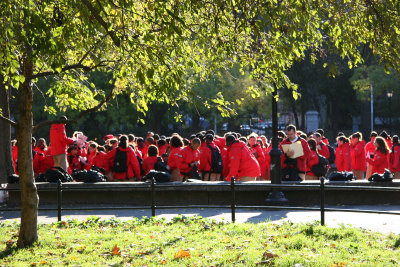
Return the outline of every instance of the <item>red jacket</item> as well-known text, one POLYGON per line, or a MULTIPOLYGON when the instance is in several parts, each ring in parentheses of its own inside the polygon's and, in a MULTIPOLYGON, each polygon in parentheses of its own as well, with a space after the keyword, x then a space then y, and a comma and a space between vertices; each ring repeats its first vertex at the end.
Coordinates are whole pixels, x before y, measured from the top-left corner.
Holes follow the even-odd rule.
POLYGON ((366 166, 365 147, 365 141, 361 140, 363 141, 359 141, 355 146, 351 146, 351 150, 352 168, 353 170, 357 170, 366 171, 366 166))
POLYGON ((14 171, 17 175, 18 173, 16 169, 16 165, 18 157, 18 148, 17 146, 13 146, 12 149, 12 156, 14 171))
POLYGON ((366 159, 368 163, 372 165, 372 174, 376 173, 383 174, 385 171, 385 169, 389 168, 389 154, 385 154, 377 150, 376 149, 375 154, 373 159, 369 158, 366 159))
POLYGON ((228 151, 226 147, 223 147, 222 151, 221 149, 221 156, 223 163, 223 172, 222 176, 224 177, 228 177, 227 176, 229 172, 229 168, 228 163, 229 163, 228 156, 228 151))
POLYGON ((348 143, 344 143, 336 148, 335 155, 335 163, 338 171, 341 172, 348 171, 352 171, 351 164, 351 157, 350 144, 348 143))
POLYGON ((365 157, 366 155, 367 157, 368 151, 370 155, 374 155, 375 151, 374 140, 373 142, 372 140, 368 142, 365 147, 365 157))
POLYGON ((316 176, 311 170, 311 169, 314 165, 318 164, 319 160, 319 158, 317 152, 315 151, 310 150, 310 152, 307 161, 307 166, 308 172, 306 173, 310 176, 316 176))
POLYGON ((257 160, 246 144, 241 141, 235 140, 228 148, 228 160, 229 172, 227 176, 227 179, 229 182, 232 176, 239 180, 242 177, 258 177, 261 175, 259 163, 258 164, 257 160))
POLYGON ((53 124, 51 125, 50 134, 50 143, 52 147, 51 153, 54 155, 66 154, 67 149, 67 145, 70 144, 74 143, 74 140, 66 136, 65 125, 66 124, 53 124))
POLYGON ((392 151, 390 155, 390 170, 393 172, 400 172, 400 145, 395 145, 392 147, 392 151))
POLYGON ((168 165, 170 168, 170 170, 177 168, 179 168, 178 165, 178 163, 180 159, 182 156, 180 152, 183 149, 180 147, 176 147, 178 148, 172 147, 171 148, 171 149, 168 160, 168 165))
POLYGON ((322 136, 322 139, 321 139, 324 144, 329 145, 329 141, 326 137, 322 136))
POLYGON ((318 152, 319 154, 327 159, 329 159, 330 154, 329 149, 326 143, 322 141, 317 145, 318 152), (319 145, 321 149, 318 149, 318 147, 319 145))
POLYGON ((167 149, 167 145, 163 145, 158 147, 159 152, 159 156, 162 156, 165 152, 166 154, 167 149))
POLYGON ((141 148, 138 147, 136 148, 140 151, 142 155, 142 159, 145 159, 148 155, 148 147, 146 144, 145 146, 141 148))
MULTIPOLYGON (((297 167, 298 171, 302 172, 306 172, 307 171, 307 167, 306 164, 310 153, 310 149, 308 145, 307 141, 300 137, 299 138, 298 136, 296 141, 301 141, 302 146, 304 154, 303 156, 296 158, 297 162, 297 167)), ((283 169, 287 167, 287 165, 285 163, 286 158, 287 160, 286 154, 282 153, 281 160, 281 168, 283 169)), ((292 142, 287 138, 281 142, 280 147, 281 151, 283 151, 282 145, 287 144, 292 144, 292 142)))
POLYGON ((91 152, 93 153, 88 153, 87 156, 87 163, 85 167, 85 169, 90 170, 93 165, 93 161, 97 153, 95 152, 91 152))
POLYGON ((140 166, 138 160, 134 151, 131 147, 124 148, 120 147, 115 148, 117 149, 114 149, 108 153, 107 154, 107 158, 112 160, 113 163, 115 158, 115 156, 118 148, 121 151, 123 151, 127 152, 127 172, 123 173, 121 173, 113 172, 113 177, 116 179, 123 179, 137 177, 135 178, 141 177, 140 168, 140 166))
POLYGON ((107 154, 105 152, 101 151, 94 156, 92 163, 92 166, 95 166, 99 168, 103 168, 104 169, 106 174, 110 172, 111 168, 110 167, 109 161, 110 162, 106 157, 107 154))
POLYGON ((255 144, 255 145, 251 147, 251 151, 256 158, 258 162, 260 167, 261 177, 265 177, 266 173, 267 166, 265 157, 264 152, 260 145, 259 144, 255 144))
POLYGON ((42 173, 46 172, 47 168, 46 163, 45 165, 46 155, 47 151, 45 150, 39 149, 41 148, 36 147, 34 150, 36 153, 33 159, 33 167, 35 175, 38 175, 42 173))
MULTIPOLYGON (((209 172, 211 168, 211 160, 212 162, 211 155, 211 151, 207 146, 207 142, 203 142, 205 143, 202 143, 199 149, 200 151, 200 164, 198 167, 199 171, 202 172, 209 172)), ((216 146, 213 141, 209 145, 215 148, 216 146)))
POLYGON ((149 170, 154 170, 154 167, 157 161, 158 157, 156 156, 149 156, 143 160, 143 164, 142 166, 144 173, 144 175, 146 175, 151 171, 149 170))
POLYGON ((193 167, 188 165, 194 161, 200 161, 200 152, 197 148, 197 150, 193 150, 190 146, 185 146, 180 152, 181 156, 179 161, 178 162, 178 167, 180 170, 180 171, 182 174, 187 173, 191 171, 193 167))
POLYGON ((214 144, 219 147, 220 151, 222 152, 222 151, 226 146, 226 141, 224 137, 218 137, 220 138, 216 138, 214 141, 214 144))

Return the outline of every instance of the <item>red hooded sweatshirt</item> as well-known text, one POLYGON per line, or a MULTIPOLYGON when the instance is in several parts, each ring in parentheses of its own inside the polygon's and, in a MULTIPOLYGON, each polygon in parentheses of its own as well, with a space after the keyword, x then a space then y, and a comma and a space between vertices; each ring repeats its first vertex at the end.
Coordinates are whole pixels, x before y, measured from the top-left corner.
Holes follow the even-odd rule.
POLYGON ((351 165, 351 157, 350 144, 348 143, 344 143, 336 148, 335 155, 335 163, 339 172, 350 171, 352 170, 351 165))
POLYGON ((238 140, 234 140, 228 148, 228 160, 229 172, 227 176, 227 179, 229 182, 232 176, 239 180, 242 177, 259 177, 261 174, 259 163, 258 164, 257 160, 246 144, 238 140))
POLYGON ((329 159, 330 154, 329 149, 326 143, 322 141, 318 144, 317 149, 319 154, 327 159, 329 159), (318 147, 319 145, 321 149, 319 151, 318 147))
POLYGON ((374 139, 368 142, 365 147, 365 154, 367 157, 368 151, 370 155, 374 155, 375 152, 375 148, 374 143, 375 137, 374 139))
POLYGON ((377 150, 376 149, 375 154, 373 159, 369 158, 366 159, 368 163, 372 165, 372 174, 376 173, 383 174, 385 171, 385 169, 389 168, 389 154, 385 154, 377 150))
POLYGON ((189 146, 184 147, 180 152, 181 156, 179 161, 178 162, 178 167, 180 170, 181 174, 189 173, 193 167, 188 165, 194 161, 200 161, 200 152, 198 149, 194 150, 188 145, 189 146))
POLYGON ((319 160, 319 159, 318 155, 316 151, 310 150, 309 156, 307 162, 307 167, 309 171, 306 173, 310 176, 316 176, 312 171, 311 173, 311 169, 314 165, 318 164, 319 160))
POLYGON ((143 160, 143 167, 144 175, 146 175, 151 171, 149 170, 154 170, 155 165, 158 159, 158 157, 156 156, 149 156, 143 160))
POLYGON ((359 141, 355 146, 351 146, 351 150, 352 168, 353 170, 357 170, 366 171, 366 166, 365 147, 365 141, 363 140, 361 141, 359 141))
POLYGON ((53 124, 51 125, 50 134, 50 143, 52 148, 51 151, 53 157, 55 155, 66 154, 67 150, 67 145, 70 144, 74 143, 74 140, 66 136, 65 125, 66 124, 53 124))
POLYGON ((260 145, 259 144, 255 144, 255 145, 251 147, 251 152, 252 150, 253 155, 255 155, 260 167, 261 175, 261 177, 265 177, 267 168, 266 160, 265 157, 264 152, 260 145))
MULTIPOLYGON (((310 149, 308 145, 307 141, 300 137, 296 137, 298 138, 295 141, 295 142, 300 141, 302 146, 304 155, 296 158, 298 171, 303 172, 307 172, 307 168, 306 163, 310 153, 310 149)), ((285 163, 286 157, 287 159, 286 154, 283 153, 281 157, 281 168, 283 169, 287 167, 287 165, 285 163)), ((292 144, 292 143, 288 138, 284 140, 283 140, 280 145, 280 150, 283 151, 282 145, 287 144, 292 144)))
POLYGON ((168 160, 168 165, 170 168, 170 170, 172 170, 176 168, 180 168, 178 166, 178 162, 179 162, 181 157, 182 157, 181 153, 182 147, 171 147, 171 149, 168 160))
POLYGON ((390 155, 390 170, 393 172, 400 172, 400 145, 398 144, 394 144, 392 148, 392 151, 390 155))
POLYGON ((42 149, 38 147, 37 146, 34 150, 36 153, 33 159, 33 167, 35 175, 38 175, 42 173, 46 172, 47 168, 45 163, 47 150, 42 150, 42 149))
POLYGON ((111 168, 110 167, 109 161, 110 162, 106 157, 107 155, 105 152, 101 151, 97 153, 93 159, 92 164, 92 166, 95 166, 99 168, 103 168, 104 169, 106 174, 110 172, 111 168))
POLYGON ((113 176, 115 179, 119 179, 123 180, 124 179, 136 177, 137 178, 141 177, 140 168, 140 166, 138 160, 134 151, 131 147, 124 148, 120 147, 118 147, 107 153, 107 158, 111 159, 113 163, 114 161, 117 150, 118 149, 122 151, 126 151, 127 153, 127 172, 123 173, 121 173, 113 172, 113 176))

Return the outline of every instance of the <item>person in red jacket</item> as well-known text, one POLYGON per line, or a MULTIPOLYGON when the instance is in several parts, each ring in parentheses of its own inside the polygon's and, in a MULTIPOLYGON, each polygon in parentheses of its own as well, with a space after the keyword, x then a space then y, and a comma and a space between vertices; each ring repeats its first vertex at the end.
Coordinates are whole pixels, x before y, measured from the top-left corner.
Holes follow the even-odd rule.
POLYGON ((183 142, 182 138, 178 135, 176 134, 171 137, 170 142, 170 151, 168 159, 168 165, 170 169, 171 175, 171 181, 181 181, 180 170, 178 164, 179 161, 182 156, 180 152, 183 146, 183 142))
POLYGON ((43 163, 44 165, 44 169, 46 169, 46 170, 54 166, 54 159, 51 153, 51 146, 48 146, 45 154, 45 159, 43 163))
POLYGON ((390 150, 384 138, 377 136, 374 143, 376 148, 375 153, 373 158, 368 158, 366 159, 368 163, 372 165, 372 174, 376 173, 381 174, 382 174, 386 171, 384 170, 389 168, 389 158, 390 150))
MULTIPOLYGON (((324 130, 322 129, 318 129, 317 128, 316 133, 318 133, 321 135, 321 139, 320 142, 321 140, 324 144, 329 145, 329 141, 324 135, 324 130)), ((316 139, 317 143, 317 147, 318 146, 318 142, 316 139)))
POLYGON ((366 170, 365 146, 365 141, 362 140, 362 134, 359 132, 357 132, 351 135, 351 147, 352 171, 355 179, 364 179, 364 175, 366 170))
POLYGON ((265 180, 270 180, 270 171, 271 159, 269 153, 272 147, 268 142, 267 138, 263 135, 261 136, 261 140, 263 144, 263 150, 266 161, 266 173, 265 180))
MULTIPOLYGON (((107 154, 107 158, 112 159, 113 165, 112 177, 109 176, 109 180, 112 181, 118 180, 119 181, 124 180, 133 181, 139 179, 141 176, 140 166, 138 160, 134 151, 131 147, 128 146, 128 137, 125 135, 121 135, 119 139, 119 146, 107 154), (121 165, 118 168, 117 164, 121 164, 122 162, 116 162, 117 153, 126 153, 126 162, 123 162, 127 165, 121 165)), ((125 158, 122 155, 121 158, 125 158)))
POLYGON ((37 143, 36 147, 34 149, 35 153, 36 152, 33 159, 33 167, 35 175, 36 176, 47 171, 46 164, 45 165, 47 147, 46 142, 44 138, 40 138, 37 143))
POLYGON ((318 178, 311 170, 311 168, 315 165, 319 163, 319 159, 318 154, 319 154, 317 150, 317 144, 316 140, 312 139, 311 139, 307 141, 309 145, 310 151, 307 161, 307 166, 308 172, 307 172, 305 180, 319 180, 319 176, 318 178))
POLYGON ((352 171, 351 164, 351 152, 349 140, 344 136, 341 136, 337 137, 337 143, 338 145, 335 152, 335 162, 337 169, 339 172, 343 172, 348 171, 348 172, 352 171))
POLYGON ((248 136, 248 143, 253 154, 256 158, 258 162, 260 167, 261 175, 259 178, 260 180, 264 180, 266 175, 266 161, 264 153, 261 146, 259 145, 257 141, 257 136, 254 134, 252 134, 248 136))
POLYGON ((11 141, 12 151, 12 158, 14 170, 15 173, 18 174, 16 167, 17 166, 18 152, 17 140, 13 140, 11 141))
POLYGON ((196 138, 192 139, 188 146, 184 147, 180 152, 181 156, 179 161, 178 162, 178 166, 180 170, 181 174, 184 178, 191 178, 200 179, 200 176, 198 172, 198 167, 200 163, 200 151, 197 149, 200 147, 201 143, 200 139, 196 137, 196 138))
POLYGON ((395 134, 392 138, 392 143, 393 145, 391 151, 392 149, 390 156, 390 169, 394 176, 394 179, 400 179, 400 150, 399 137, 396 135, 395 134))
MULTIPOLYGON (((372 158, 375 152, 375 148, 374 143, 375 139, 378 135, 377 132, 373 131, 370 134, 370 141, 366 144, 365 149, 365 153, 366 158, 369 158, 372 154, 372 158)), ((372 165, 368 164, 367 165, 366 177, 370 177, 372 174, 372 165)))
POLYGON ((286 128, 287 138, 282 141, 280 145, 281 151, 283 151, 283 145, 288 145, 292 144, 296 142, 301 142, 303 150, 303 155, 296 158, 291 158, 294 154, 293 150, 288 151, 287 154, 283 153, 281 157, 281 169, 290 168, 296 168, 298 172, 298 176, 304 181, 307 170, 306 162, 309 156, 310 150, 309 146, 306 140, 296 135, 296 127, 293 125, 288 125, 286 128), (294 163, 297 166, 293 166, 293 164, 289 164, 289 161, 294 163))
POLYGON ((107 155, 105 152, 105 148, 102 146, 98 146, 97 148, 97 152, 92 162, 92 166, 96 166, 96 167, 104 169, 104 174, 109 174, 111 170, 110 163, 108 162, 111 162, 107 159, 107 155))
POLYGON ((154 170, 155 165, 157 162, 159 153, 158 148, 154 145, 150 145, 148 148, 148 157, 143 160, 143 166, 144 176, 148 174, 151 170, 154 170))
MULTIPOLYGON (((222 172, 219 172, 219 173, 212 169, 212 153, 211 149, 212 149, 221 155, 222 160, 222 156, 219 147, 215 145, 214 140, 214 136, 211 134, 207 134, 205 137, 205 142, 201 144, 200 156, 200 160, 199 171, 201 172, 202 180, 211 181, 217 181, 221 180, 222 176, 222 172)), ((222 163, 221 169, 223 170, 223 165, 222 163)))
MULTIPOLYGON (((68 145, 74 143, 73 139, 67 137, 65 129, 65 124, 53 124, 51 125, 50 134, 50 143, 52 147, 52 148, 51 152, 54 159, 54 166, 63 168, 66 172, 67 170, 67 156, 66 154, 68 145)), ((67 120, 68 119, 64 116, 59 119, 63 120, 67 120)))
POLYGON ((378 135, 382 137, 383 137, 386 142, 387 143, 389 148, 393 147, 392 146, 392 140, 389 134, 384 130, 378 135))
POLYGON ((97 154, 97 150, 98 144, 94 142, 93 142, 89 144, 88 148, 87 157, 87 161, 85 167, 85 169, 90 170, 93 165, 93 161, 95 157, 97 154))
POLYGON ((329 159, 330 154, 329 149, 326 143, 324 142, 323 142, 321 134, 317 132, 316 131, 313 135, 313 139, 317 142, 317 153, 321 155, 327 159, 329 159))
POLYGON ((245 143, 236 139, 234 135, 230 134, 226 136, 226 145, 228 149, 228 156, 229 172, 227 176, 227 180, 230 181, 232 176, 237 180, 242 181, 255 181, 261 174, 259 163, 251 151, 245 143))
POLYGON ((160 157, 161 156, 165 153, 167 152, 167 144, 165 139, 162 139, 158 140, 157 144, 159 152, 160 157))

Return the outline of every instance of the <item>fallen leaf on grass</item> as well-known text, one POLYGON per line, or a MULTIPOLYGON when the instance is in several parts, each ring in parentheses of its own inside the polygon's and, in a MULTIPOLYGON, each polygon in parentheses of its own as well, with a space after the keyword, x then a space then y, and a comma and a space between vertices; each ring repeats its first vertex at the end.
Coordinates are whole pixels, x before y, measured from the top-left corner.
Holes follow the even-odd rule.
POLYGON ((112 255, 121 255, 121 251, 119 247, 118 248, 116 244, 112 250, 112 255))
POLYGON ((333 242, 331 245, 332 248, 336 248, 336 246, 333 242))
POLYGON ((280 257, 276 254, 271 253, 270 251, 266 251, 266 253, 265 251, 262 257, 263 260, 267 259, 278 258, 280 257))
POLYGON ((335 263, 330 266, 332 267, 343 267, 347 266, 347 263, 341 262, 337 263, 335 263))
POLYGON ((163 264, 161 265, 167 264, 166 260, 162 260, 161 259, 160 264, 163 264))
POLYGON ((175 259, 187 258, 191 258, 191 257, 190 253, 184 250, 179 250, 181 251, 176 252, 174 256, 175 259))
POLYGON ((6 247, 9 248, 16 242, 12 240, 8 240, 7 242, 6 240, 6 247))
POLYGON ((44 260, 40 262, 40 264, 44 264, 43 265, 48 263, 46 262, 48 261, 44 260))

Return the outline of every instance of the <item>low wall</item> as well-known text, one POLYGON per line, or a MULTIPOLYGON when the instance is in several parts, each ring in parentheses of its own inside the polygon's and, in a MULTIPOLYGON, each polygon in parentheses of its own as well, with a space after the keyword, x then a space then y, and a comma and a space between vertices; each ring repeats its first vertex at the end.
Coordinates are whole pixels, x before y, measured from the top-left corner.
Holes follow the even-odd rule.
MULTIPOLYGON (((63 204, 91 205, 102 204, 112 204, 142 206, 149 206, 151 202, 151 187, 149 183, 133 182, 115 182, 87 184, 75 182, 63 184, 63 204)), ((156 184, 156 191, 155 195, 156 205, 230 205, 231 189, 229 182, 173 182, 169 183, 156 184)), ((347 186, 343 189, 326 189, 326 205, 349 205, 400 204, 400 191, 372 191, 351 189, 352 186, 391 187, 400 187, 400 179, 389 183, 371 183, 367 181, 335 182, 326 182, 325 186, 334 185, 347 186)), ((272 189, 268 186, 271 182, 236 182, 235 187, 237 205, 265 205, 265 200, 272 189)), ((320 205, 320 189, 295 187, 282 189, 291 206, 305 206, 320 205)), ((37 183, 38 192, 41 204, 57 204, 57 184, 45 183, 37 183)), ((20 193, 18 184, 11 184, 6 187, 17 191, 9 190, 8 206, 20 206, 20 193)), ((284 185, 293 184, 302 185, 319 185, 319 181, 305 181, 296 183, 290 182, 283 182, 284 185)))

